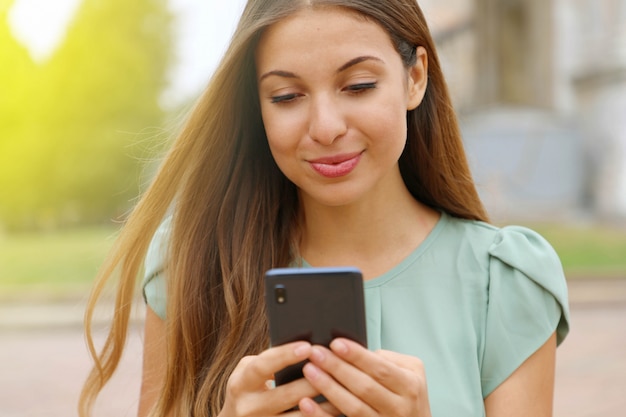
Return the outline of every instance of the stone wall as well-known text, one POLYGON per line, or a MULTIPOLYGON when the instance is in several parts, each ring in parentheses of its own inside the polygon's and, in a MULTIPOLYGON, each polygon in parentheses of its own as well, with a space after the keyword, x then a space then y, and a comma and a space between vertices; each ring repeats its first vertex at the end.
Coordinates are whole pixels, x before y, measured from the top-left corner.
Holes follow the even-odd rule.
POLYGON ((476 176, 489 209, 506 217, 517 217, 531 213, 560 218, 563 213, 583 213, 606 218, 626 219, 626 0, 421 0, 422 5, 436 38, 442 63, 456 106, 460 113, 466 143, 476 176), (533 149, 538 160, 530 164, 528 149, 533 149), (520 167, 519 151, 526 155, 525 169, 520 167))

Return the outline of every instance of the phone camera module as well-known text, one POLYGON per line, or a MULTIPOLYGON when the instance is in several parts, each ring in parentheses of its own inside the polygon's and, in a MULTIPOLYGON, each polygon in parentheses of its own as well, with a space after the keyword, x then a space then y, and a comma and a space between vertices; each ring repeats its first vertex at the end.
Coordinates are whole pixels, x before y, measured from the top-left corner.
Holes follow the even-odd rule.
POLYGON ((282 304, 286 303, 287 299, 286 288, 282 285, 276 285, 274 289, 275 295, 275 300, 278 304, 282 304))

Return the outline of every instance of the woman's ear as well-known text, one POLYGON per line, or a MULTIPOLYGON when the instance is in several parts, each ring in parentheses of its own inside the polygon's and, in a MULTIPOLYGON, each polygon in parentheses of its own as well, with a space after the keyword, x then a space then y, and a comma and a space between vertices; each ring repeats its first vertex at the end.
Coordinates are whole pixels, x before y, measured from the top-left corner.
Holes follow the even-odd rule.
POLYGON ((415 65, 409 68, 408 71, 409 78, 408 79, 408 95, 407 110, 412 110, 419 106, 425 94, 428 82, 428 57, 427 52, 424 47, 420 46, 416 48, 416 61, 415 65))

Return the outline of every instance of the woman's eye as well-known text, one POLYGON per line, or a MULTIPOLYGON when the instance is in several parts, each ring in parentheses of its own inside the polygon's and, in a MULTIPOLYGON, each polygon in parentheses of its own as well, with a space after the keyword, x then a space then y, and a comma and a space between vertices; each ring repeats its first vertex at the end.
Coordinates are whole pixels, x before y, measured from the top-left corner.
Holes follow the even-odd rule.
POLYGON ((369 83, 361 83, 350 85, 345 89, 348 91, 354 93, 359 93, 372 89, 376 88, 376 82, 373 82, 369 83))
POLYGON ((293 94, 288 94, 276 96, 271 97, 271 103, 286 103, 291 102, 297 98, 299 94, 291 93, 293 94))

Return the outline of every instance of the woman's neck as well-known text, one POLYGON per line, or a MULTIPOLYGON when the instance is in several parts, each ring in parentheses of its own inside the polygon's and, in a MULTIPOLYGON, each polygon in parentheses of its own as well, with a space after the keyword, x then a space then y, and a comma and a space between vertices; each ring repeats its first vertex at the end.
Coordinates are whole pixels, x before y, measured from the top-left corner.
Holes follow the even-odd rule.
POLYGON ((338 207, 321 206, 311 202, 304 204, 304 224, 300 249, 301 255, 311 266, 355 266, 361 269, 366 280, 379 276, 395 266, 417 248, 435 226, 439 218, 439 213, 414 199, 405 187, 402 192, 392 198, 372 198, 350 205, 338 207))

